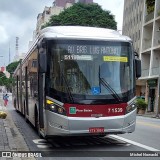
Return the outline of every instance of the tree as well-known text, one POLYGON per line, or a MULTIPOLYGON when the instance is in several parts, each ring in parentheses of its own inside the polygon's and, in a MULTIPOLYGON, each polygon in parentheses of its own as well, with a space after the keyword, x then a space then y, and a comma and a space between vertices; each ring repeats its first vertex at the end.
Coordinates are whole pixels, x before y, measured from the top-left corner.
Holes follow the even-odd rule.
POLYGON ((0 86, 4 86, 7 79, 7 78, 3 72, 0 72, 0 86))
POLYGON ((44 28, 48 26, 68 25, 72 25, 87 26, 98 27, 114 29, 116 30, 117 28, 117 22, 115 22, 114 14, 113 16, 110 12, 111 11, 104 10, 97 4, 88 4, 76 3, 71 7, 66 9, 58 15, 54 15, 50 18, 49 22, 45 24, 45 25, 41 27, 44 28))
POLYGON ((17 61, 16 61, 9 64, 6 68, 7 71, 11 74, 15 73, 14 72, 21 60, 17 61))
MULTIPOLYGON (((11 91, 13 81, 14 81, 12 77, 12 76, 8 78, 6 76, 3 72, 0 72, 0 86, 4 86, 8 89, 6 90, 10 90, 11 91)), ((21 60, 19 61, 13 62, 9 64, 6 68, 7 71, 12 75, 17 67, 21 60)))
POLYGON ((155 1, 156 0, 146 0, 147 10, 148 15, 149 14, 154 11, 155 1))
POLYGON ((0 86, 4 86, 8 89, 6 90, 10 90, 11 89, 12 79, 13 78, 7 78, 5 74, 2 72, 0 72, 0 86))

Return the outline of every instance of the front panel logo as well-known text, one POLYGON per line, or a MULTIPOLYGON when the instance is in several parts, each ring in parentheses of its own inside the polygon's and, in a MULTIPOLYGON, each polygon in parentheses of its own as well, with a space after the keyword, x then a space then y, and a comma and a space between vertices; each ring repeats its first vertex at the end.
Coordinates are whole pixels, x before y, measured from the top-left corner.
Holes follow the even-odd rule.
POLYGON ((69 114, 76 114, 76 107, 70 107, 69 110, 69 114))

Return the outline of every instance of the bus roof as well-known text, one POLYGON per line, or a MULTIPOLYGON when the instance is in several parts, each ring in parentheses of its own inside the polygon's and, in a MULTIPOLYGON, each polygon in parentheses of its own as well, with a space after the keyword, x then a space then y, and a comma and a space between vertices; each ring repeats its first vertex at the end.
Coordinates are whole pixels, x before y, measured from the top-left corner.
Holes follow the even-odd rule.
POLYGON ((94 27, 76 26, 54 26, 50 27, 47 27, 42 30, 41 30, 39 38, 41 39, 46 38, 55 38, 59 39, 60 38, 81 39, 91 39, 96 40, 94 39, 101 40, 99 39, 108 40, 112 40, 127 41, 131 41, 131 39, 129 37, 121 35, 119 32, 111 29, 101 28, 94 27))
POLYGON ((49 39, 68 39, 85 40, 103 40, 120 41, 125 41, 127 42, 132 40, 129 37, 122 35, 117 31, 111 29, 103 28, 92 27, 84 26, 50 26, 52 27, 47 27, 41 30, 39 35, 34 41, 32 45, 25 56, 25 57, 22 61, 22 63, 24 63, 26 58, 30 55, 30 53, 35 46, 37 45, 38 41, 44 39, 44 38, 49 39))

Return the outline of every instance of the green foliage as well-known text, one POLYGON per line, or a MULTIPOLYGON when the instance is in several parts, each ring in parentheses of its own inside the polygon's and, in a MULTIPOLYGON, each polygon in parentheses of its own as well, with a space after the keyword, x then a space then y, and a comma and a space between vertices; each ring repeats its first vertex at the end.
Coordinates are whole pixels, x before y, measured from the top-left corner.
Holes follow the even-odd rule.
POLYGON ((8 78, 7 78, 3 72, 0 72, 0 86, 4 86, 9 90, 11 90, 12 86, 13 78, 12 77, 8 78))
POLYGON ((146 0, 147 10, 148 15, 149 14, 154 11, 155 4, 155 0, 146 0))
POLYGON ((3 72, 0 72, 0 86, 6 85, 5 84, 5 83, 7 79, 7 78, 3 72))
POLYGON ((6 68, 7 71, 11 74, 15 73, 14 72, 21 60, 20 61, 16 61, 9 64, 6 68))
POLYGON ((110 12, 110 11, 103 10, 98 4, 88 4, 76 3, 71 7, 66 9, 58 15, 55 15, 51 16, 50 21, 43 26, 41 27, 44 28, 48 26, 56 26, 60 25, 60 26, 64 25, 66 26, 70 25, 87 26, 98 27, 114 29, 116 30, 117 28, 117 22, 115 22, 114 14, 113 16, 110 12))
MULTIPOLYGON (((13 80, 12 76, 9 78, 7 78, 3 72, 0 72, 0 86, 4 86, 8 89, 6 90, 11 90, 12 86, 13 80)), ((13 62, 9 64, 6 68, 7 71, 12 75, 20 62, 22 60, 14 62, 13 62)))
POLYGON ((141 99, 137 99, 136 104, 137 105, 137 109, 139 109, 146 110, 147 106, 147 102, 146 104, 145 100, 141 99))

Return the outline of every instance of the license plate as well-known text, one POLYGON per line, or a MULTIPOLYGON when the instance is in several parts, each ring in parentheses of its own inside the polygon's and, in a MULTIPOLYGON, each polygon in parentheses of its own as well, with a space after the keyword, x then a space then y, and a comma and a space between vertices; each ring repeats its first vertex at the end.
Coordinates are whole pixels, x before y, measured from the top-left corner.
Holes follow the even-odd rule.
POLYGON ((89 128, 89 132, 92 133, 103 133, 104 131, 104 127, 97 127, 95 128, 89 128))

